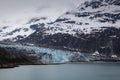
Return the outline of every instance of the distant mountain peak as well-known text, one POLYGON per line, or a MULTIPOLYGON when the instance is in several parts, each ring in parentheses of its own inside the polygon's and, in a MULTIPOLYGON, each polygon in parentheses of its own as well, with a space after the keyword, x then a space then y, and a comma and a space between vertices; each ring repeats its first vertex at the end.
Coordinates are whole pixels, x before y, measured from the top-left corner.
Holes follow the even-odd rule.
POLYGON ((30 19, 26 24, 19 26, 5 26, 0 28, 0 41, 15 41, 20 40, 27 37, 28 36, 33 33, 37 30, 40 29, 40 28, 45 26, 49 21, 47 17, 37 17, 30 19))

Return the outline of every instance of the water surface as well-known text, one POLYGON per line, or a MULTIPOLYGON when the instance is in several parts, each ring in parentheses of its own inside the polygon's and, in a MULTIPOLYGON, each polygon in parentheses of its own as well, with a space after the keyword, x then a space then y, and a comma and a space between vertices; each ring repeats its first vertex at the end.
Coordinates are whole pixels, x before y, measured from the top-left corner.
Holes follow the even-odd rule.
POLYGON ((0 69, 0 80, 120 80, 120 64, 63 64, 61 65, 34 65, 22 66, 14 68, 8 69, 0 69))

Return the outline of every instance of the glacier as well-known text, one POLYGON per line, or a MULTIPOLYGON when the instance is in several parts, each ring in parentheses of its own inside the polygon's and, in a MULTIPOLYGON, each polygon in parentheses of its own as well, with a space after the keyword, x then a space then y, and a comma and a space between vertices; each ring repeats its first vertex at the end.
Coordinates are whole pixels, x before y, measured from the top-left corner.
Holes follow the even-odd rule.
MULTIPOLYGON (((72 58, 76 55, 78 55, 79 59, 81 55, 82 56, 82 58, 83 56, 86 61, 87 59, 82 53, 74 51, 70 51, 57 49, 47 48, 34 46, 30 46, 18 45, 10 45, 0 44, 0 47, 7 48, 14 48, 18 50, 25 50, 29 52, 33 51, 37 54, 38 54, 39 57, 39 54, 45 53, 52 56, 52 63, 64 63, 68 62, 72 59, 74 59, 72 58)), ((49 57, 47 56, 43 56, 43 58, 42 59, 47 61, 48 62, 47 60, 49 60, 49 57)))

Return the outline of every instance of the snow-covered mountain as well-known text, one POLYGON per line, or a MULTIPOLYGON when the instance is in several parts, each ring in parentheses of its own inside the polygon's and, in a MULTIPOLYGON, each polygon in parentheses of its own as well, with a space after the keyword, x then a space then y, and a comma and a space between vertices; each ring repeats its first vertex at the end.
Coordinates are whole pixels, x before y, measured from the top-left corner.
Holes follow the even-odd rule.
POLYGON ((49 25, 48 26, 45 32, 45 33, 49 35, 50 34, 62 33, 69 34, 76 36, 76 33, 83 33, 88 34, 92 32, 96 29, 99 30, 102 28, 100 27, 114 27, 119 28, 120 22, 120 0, 93 0, 91 1, 87 1, 79 6, 77 9, 70 11, 67 12, 58 18, 54 23, 55 24, 49 25))
POLYGON ((31 19, 26 23, 22 25, 22 24, 19 26, 13 26, 15 25, 11 26, 0 26, 0 41, 8 40, 9 41, 14 41, 12 42, 19 40, 20 40, 27 37, 28 36, 33 33, 37 30, 43 27, 49 22, 50 22, 48 18, 46 17, 39 17, 41 18, 37 17, 39 18, 33 18, 31 19))
POLYGON ((19 26, 6 26, 0 27, 0 41, 4 40, 8 40, 15 41, 20 40, 27 37, 28 36, 33 33, 37 30, 37 32, 39 28, 43 27, 45 28, 43 32, 41 32, 45 34, 43 35, 51 35, 59 33, 65 34, 69 34, 73 36, 78 37, 78 34, 89 34, 98 31, 104 30, 105 27, 114 27, 119 28, 120 22, 120 0, 89 0, 87 1, 85 0, 85 2, 81 4, 80 5, 80 6, 73 10, 69 11, 62 15, 54 22, 50 22, 47 17, 35 18, 33 18, 26 23, 26 24, 19 26))
MULTIPOLYGON (((98 32, 102 31, 107 28, 111 27, 118 28, 120 27, 119 24, 120 26, 120 0, 90 0, 86 1, 80 5, 80 6, 73 10, 67 12, 59 17, 55 22, 48 24, 44 27, 44 29, 42 33, 45 35, 53 35, 59 33, 65 34, 69 34, 73 36, 78 37, 78 35, 83 34, 90 34, 98 31, 98 32)), ((39 33, 39 32, 40 31, 36 32, 39 33)))
POLYGON ((69 11, 62 15, 54 22, 48 24, 43 28, 38 30, 26 38, 20 41, 23 42, 32 43, 41 45, 52 46, 56 46, 62 48, 76 49, 82 51, 90 52, 92 53, 97 50, 102 53, 111 53, 111 43, 114 50, 114 52, 118 54, 119 54, 120 46, 120 24, 120 0, 90 0, 86 1, 78 7, 76 9, 69 11))

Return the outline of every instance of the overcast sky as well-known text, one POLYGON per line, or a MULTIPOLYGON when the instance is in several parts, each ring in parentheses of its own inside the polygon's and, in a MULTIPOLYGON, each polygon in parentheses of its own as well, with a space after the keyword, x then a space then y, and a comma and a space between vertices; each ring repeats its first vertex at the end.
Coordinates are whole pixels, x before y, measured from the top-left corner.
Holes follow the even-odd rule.
POLYGON ((51 18, 54 19, 58 17, 62 14, 69 10, 71 10, 75 8, 80 4, 81 4, 82 1, 85 1, 83 0, 0 0, 0 26, 10 25, 17 24, 23 24, 31 18, 35 17, 39 17, 46 16, 51 18))

